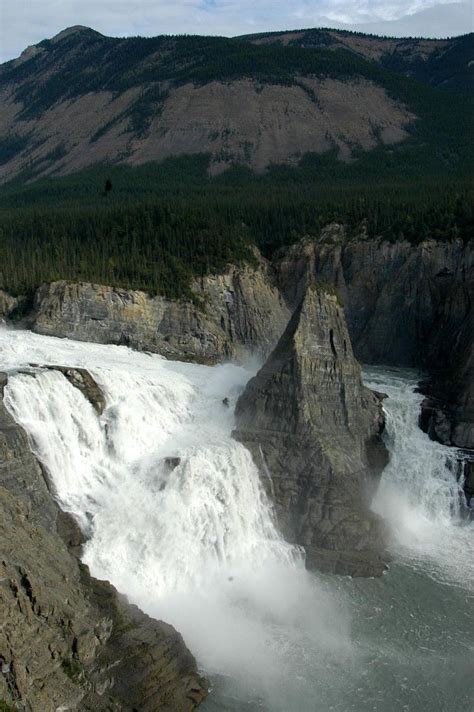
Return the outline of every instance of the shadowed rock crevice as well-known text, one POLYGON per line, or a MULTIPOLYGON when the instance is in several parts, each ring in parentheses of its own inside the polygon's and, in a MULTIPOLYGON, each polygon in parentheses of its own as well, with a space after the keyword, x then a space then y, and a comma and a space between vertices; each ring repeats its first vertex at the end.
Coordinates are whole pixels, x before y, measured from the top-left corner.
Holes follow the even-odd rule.
POLYGON ((365 363, 421 368, 431 376, 421 384, 421 391, 429 397, 424 405, 421 426, 435 439, 447 444, 468 448, 474 448, 474 254, 473 243, 456 239, 446 242, 426 240, 414 245, 405 240, 390 242, 380 239, 368 239, 363 233, 351 239, 343 225, 331 224, 324 228, 317 240, 307 238, 279 253, 275 263, 278 284, 291 309, 297 305, 307 286, 319 282, 337 291, 343 305, 356 358, 365 363))
POLYGON ((261 370, 248 384, 236 407, 237 428, 234 434, 251 452, 262 472, 268 468, 273 486, 269 485, 268 478, 262 478, 274 503, 279 527, 287 539, 305 547, 308 566, 337 573, 357 575, 377 575, 382 573, 386 565, 384 524, 368 507, 380 474, 389 457, 380 436, 384 423, 380 397, 363 386, 360 368, 352 353, 343 313, 335 296, 309 287, 278 344, 261 370))

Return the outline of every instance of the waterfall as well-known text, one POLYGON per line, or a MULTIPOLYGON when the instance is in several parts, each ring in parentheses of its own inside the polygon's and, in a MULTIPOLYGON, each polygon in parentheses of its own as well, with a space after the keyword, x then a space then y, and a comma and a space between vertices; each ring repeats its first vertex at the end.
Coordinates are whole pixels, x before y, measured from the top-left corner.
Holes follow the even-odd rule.
POLYGON ((190 378, 163 368, 159 359, 155 373, 139 374, 117 369, 94 368, 89 370, 106 395, 107 407, 100 418, 85 397, 61 372, 38 369, 10 376, 4 403, 30 435, 34 450, 49 474, 60 507, 74 515, 91 536, 83 557, 93 570, 137 598, 150 589, 158 597, 233 576, 242 567, 258 569, 269 564, 301 567, 301 554, 278 535, 269 505, 250 454, 231 438, 233 408, 222 404, 224 395, 236 398, 236 384, 250 375, 231 365, 208 370, 208 381, 204 394, 190 378), (217 380, 225 390, 208 395, 217 380))
POLYGON ((373 504, 373 509, 382 516, 389 525, 395 551, 416 563, 421 562, 424 567, 431 561, 431 575, 457 579, 472 586, 474 582, 474 562, 469 555, 474 529, 467 519, 466 505, 459 476, 459 458, 463 456, 458 450, 433 441, 417 426, 423 396, 415 391, 420 377, 416 372, 375 367, 365 369, 365 379, 369 387, 385 393, 388 397, 384 402, 386 417, 385 441, 390 453, 390 461, 383 473, 381 482, 373 504))
POLYGON ((4 397, 5 405, 29 435, 33 450, 47 470, 53 491, 62 509, 73 514, 89 537, 82 556, 95 576, 109 580, 150 615, 175 624, 207 673, 213 671, 250 681, 260 695, 275 698, 274 705, 290 704, 297 681, 297 670, 303 649, 309 645, 324 666, 330 658, 344 659, 349 653, 348 618, 337 596, 328 593, 305 571, 302 551, 286 542, 276 530, 273 513, 250 453, 232 438, 235 401, 253 372, 231 364, 212 367, 170 362, 156 356, 140 354, 123 347, 84 344, 0 329, 0 358, 10 374, 4 397), (105 395, 106 408, 99 417, 87 399, 61 372, 44 368, 48 363, 87 368, 105 395), (294 682, 279 689, 282 666, 295 665, 294 682), (289 625, 293 631, 291 644, 285 639, 289 625))
POLYGON ((308 574, 300 551, 283 540, 276 528, 271 507, 249 453, 231 438, 234 403, 253 371, 230 364, 213 367, 171 362, 122 347, 73 342, 0 327, 0 362, 9 375, 4 397, 6 406, 28 433, 32 447, 47 471, 59 504, 76 517, 89 537, 82 557, 96 577, 108 579, 147 613, 175 625, 216 689, 202 708, 210 712, 247 709, 277 712, 375 709, 375 699, 388 712, 410 707, 420 685, 430 710, 441 701, 447 711, 458 709, 468 687, 463 681, 463 660, 471 660, 469 642, 463 642, 473 614, 467 598, 474 584, 473 561, 469 558, 473 529, 462 517, 460 487, 454 469, 458 453, 432 441, 416 427, 421 397, 414 392, 418 374, 371 368, 365 375, 370 385, 390 397, 383 402, 387 417, 386 440, 391 456, 373 505, 386 521, 391 532, 394 561, 388 575, 378 580, 356 580, 308 574), (59 371, 44 369, 47 364, 87 368, 105 394, 106 408, 100 417, 82 393, 59 371), (446 601, 446 621, 457 620, 452 646, 467 646, 453 662, 452 683, 436 688, 438 659, 445 662, 446 636, 439 636, 439 616, 446 601), (414 615, 424 621, 417 630, 414 615))

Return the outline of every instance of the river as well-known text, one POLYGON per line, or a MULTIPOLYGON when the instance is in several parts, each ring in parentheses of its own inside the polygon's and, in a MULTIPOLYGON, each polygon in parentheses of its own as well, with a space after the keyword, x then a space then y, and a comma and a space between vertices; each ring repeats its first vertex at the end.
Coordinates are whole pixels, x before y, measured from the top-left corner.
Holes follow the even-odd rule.
POLYGON ((465 519, 455 451, 430 441, 417 427, 420 396, 414 392, 418 373, 372 367, 365 372, 366 383, 389 396, 384 402, 387 417, 386 440, 391 457, 372 506, 389 526, 392 562, 381 579, 354 579, 307 573, 302 552, 281 539, 256 469, 248 452, 231 438, 235 400, 256 368, 228 364, 212 367, 174 362, 122 347, 73 342, 0 327, 0 364, 10 377, 5 392, 5 405, 29 434, 34 452, 45 466, 61 507, 75 515, 89 536, 83 558, 95 576, 109 580, 150 615, 170 622, 179 630, 213 687, 202 709, 211 712, 267 710, 271 712, 381 711, 458 712, 474 708, 474 526, 465 519), (88 368, 106 396, 106 408, 100 418, 83 395, 59 372, 42 368, 46 364, 88 368))

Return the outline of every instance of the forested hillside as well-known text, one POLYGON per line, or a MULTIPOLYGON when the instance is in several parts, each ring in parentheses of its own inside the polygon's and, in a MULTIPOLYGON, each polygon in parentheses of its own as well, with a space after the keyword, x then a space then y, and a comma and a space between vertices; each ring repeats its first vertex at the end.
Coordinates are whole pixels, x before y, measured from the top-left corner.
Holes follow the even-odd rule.
POLYGON ((189 296, 192 279, 223 268, 230 261, 251 260, 254 243, 269 257, 282 246, 308 235, 317 237, 322 226, 332 221, 345 222, 351 236, 413 241, 473 238, 472 186, 472 96, 469 90, 472 35, 452 40, 393 40, 344 32, 312 30, 235 39, 204 37, 111 38, 78 26, 26 50, 20 58, 0 66, 0 181, 0 287, 17 294, 31 293, 39 284, 57 279, 82 280, 140 288, 172 296, 189 296))
POLYGON ((275 168, 264 176, 254 176, 248 170, 236 169, 218 177, 210 177, 207 172, 209 155, 169 160, 160 166, 97 168, 66 178, 41 180, 28 186, 4 189, 0 204, 0 286, 14 293, 29 293, 43 282, 65 279, 140 288, 172 297, 191 296, 190 286, 192 279, 223 269, 228 262, 252 259, 251 245, 256 243, 268 258, 279 248, 309 234, 316 239, 322 227, 332 221, 345 222, 351 236, 381 237, 392 241, 404 239, 417 243, 429 238, 441 240, 470 239, 474 236, 473 194, 464 181, 439 182, 439 178, 411 179, 379 183, 376 170, 363 186, 355 180, 346 165, 347 175, 334 175, 330 181, 320 175, 324 167, 316 158, 300 168, 275 168))
POLYGON ((380 37, 342 30, 315 29, 287 32, 279 32, 251 35, 241 38, 259 45, 277 44, 308 49, 322 49, 345 50, 357 56, 374 61, 383 67, 443 90, 455 93, 467 93, 474 89, 474 71, 471 62, 474 55, 474 37, 472 33, 448 39, 432 39, 380 37))
POLYGON ((383 165, 401 157, 408 170, 418 166, 421 170, 444 172, 466 170, 471 156, 472 95, 468 74, 472 74, 472 36, 441 42, 414 40, 392 47, 389 40, 333 31, 310 31, 258 38, 234 39, 196 36, 112 39, 87 28, 75 27, 24 51, 20 58, 0 66, 0 182, 20 176, 23 180, 54 174, 68 174, 101 162, 138 165, 179 155, 210 153, 209 171, 215 175, 238 163, 261 173, 274 163, 297 165, 307 153, 332 154, 338 161, 358 161, 360 178, 364 175, 359 155, 382 148, 383 165), (450 94, 438 87, 455 89, 450 94))

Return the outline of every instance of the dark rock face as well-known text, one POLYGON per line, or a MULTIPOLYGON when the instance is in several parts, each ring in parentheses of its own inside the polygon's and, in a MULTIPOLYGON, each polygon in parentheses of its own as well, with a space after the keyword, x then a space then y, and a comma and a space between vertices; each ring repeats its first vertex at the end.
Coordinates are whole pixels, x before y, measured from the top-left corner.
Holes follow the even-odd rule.
POLYGON ((275 349, 259 373, 250 381, 238 402, 236 410, 237 428, 235 435, 251 452, 262 473, 268 472, 272 478, 262 477, 274 502, 279 525, 287 540, 305 546, 308 566, 336 573, 358 575, 380 575, 385 568, 384 527, 380 519, 369 510, 370 499, 388 456, 380 436, 384 424, 380 398, 362 385, 360 368, 354 357, 343 313, 335 296, 309 288, 275 349))
POLYGON ((448 445, 474 450, 474 308, 471 307, 464 326, 454 339, 449 341, 452 345, 450 365, 441 361, 441 367, 433 368, 431 377, 420 384, 420 391, 429 396, 423 401, 420 419, 420 426, 431 438, 448 445))
POLYGON ((470 307, 474 274, 474 245, 457 240, 448 243, 429 240, 417 245, 402 241, 394 243, 365 239, 363 234, 356 239, 348 240, 344 226, 333 224, 324 229, 317 241, 307 239, 287 249, 276 263, 279 285, 290 305, 297 305, 306 285, 319 281, 327 283, 337 289, 344 307, 349 331, 357 358, 366 363, 382 363, 400 366, 424 366, 434 354, 448 356, 452 345, 442 343, 462 328, 470 307))
POLYGON ((469 503, 472 497, 474 497, 474 459, 465 462, 463 476, 464 474, 464 490, 467 502, 469 503))
POLYGON ((106 404, 105 398, 100 388, 92 376, 86 369, 78 368, 73 368, 58 366, 46 366, 45 368, 58 371, 62 373, 74 387, 78 388, 87 400, 91 403, 98 415, 102 414, 105 408, 106 404))
MULTIPOLYGON (((81 548, 81 534, 68 515, 60 512, 50 495, 42 471, 29 449, 26 433, 12 420, 0 397, 0 606, 2 621, 0 629, 0 698, 29 712, 55 712, 59 709, 78 710, 130 711, 135 709, 147 712, 162 710, 185 712, 192 711, 207 694, 207 683, 197 674, 195 662, 178 633, 169 625, 151 619, 121 597, 109 583, 95 580, 71 552, 81 548)), ((5 386, 6 377, 1 375, 0 390, 5 386)))
POLYGON ((26 507, 31 521, 49 531, 54 530, 57 514, 57 507, 50 494, 46 478, 38 462, 31 452, 26 433, 14 421, 5 408, 3 402, 3 390, 7 382, 7 375, 0 372, 0 485, 6 489, 26 507))
POLYGON ((171 471, 175 469, 179 466, 181 462, 181 458, 179 457, 171 456, 165 458, 164 461, 168 471, 171 471))
POLYGON ((317 241, 307 239, 287 249, 275 263, 279 285, 290 306, 295 306, 308 284, 324 282, 336 289, 343 303, 349 331, 357 358, 363 362, 423 368, 432 376, 424 385, 424 392, 430 397, 422 422, 430 434, 443 442, 472 448, 474 429, 473 312, 474 290, 474 245, 457 240, 448 243, 429 240, 417 245, 402 241, 395 243, 367 239, 363 234, 353 240, 348 239, 342 225, 331 225, 324 229, 317 241))

